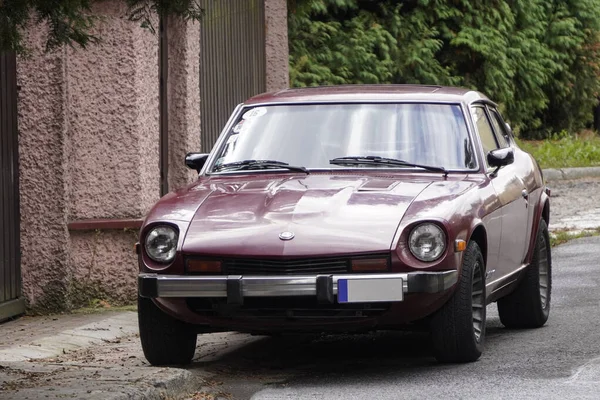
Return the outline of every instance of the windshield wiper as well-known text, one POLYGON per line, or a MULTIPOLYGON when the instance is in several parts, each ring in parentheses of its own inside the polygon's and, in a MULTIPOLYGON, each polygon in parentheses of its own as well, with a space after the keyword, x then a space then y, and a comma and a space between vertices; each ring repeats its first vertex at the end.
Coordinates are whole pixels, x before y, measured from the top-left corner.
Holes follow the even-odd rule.
POLYGON ((226 170, 241 170, 264 169, 273 168, 286 169, 292 171, 302 172, 308 174, 309 174, 309 170, 304 167, 300 166, 292 166, 287 163, 279 161, 271 160, 242 160, 244 161, 233 162, 220 165, 214 168, 215 172, 226 170))
POLYGON ((445 168, 441 167, 425 165, 413 163, 398 159, 378 157, 379 156, 349 156, 345 157, 340 157, 330 160, 330 164, 339 165, 349 165, 372 164, 412 167, 419 168, 434 172, 440 172, 447 176, 448 172, 445 168))

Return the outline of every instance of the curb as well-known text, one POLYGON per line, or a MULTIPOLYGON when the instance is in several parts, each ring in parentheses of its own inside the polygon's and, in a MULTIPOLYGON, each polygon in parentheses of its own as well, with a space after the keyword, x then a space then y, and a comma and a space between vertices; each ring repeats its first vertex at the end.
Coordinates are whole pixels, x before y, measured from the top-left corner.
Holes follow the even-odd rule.
POLYGON ((547 181, 565 180, 585 178, 594 177, 600 177, 600 167, 584 167, 580 168, 570 168, 554 169, 554 168, 542 170, 544 177, 547 181))
MULTIPOLYGON (((33 339, 21 339, 9 347, 0 348, 0 394, 0 398, 10 400, 48 398, 82 398, 94 400, 128 400, 134 398, 138 399, 159 400, 179 398, 202 388, 204 375, 181 368, 169 367, 120 367, 116 365, 112 374, 132 375, 120 382, 114 390, 108 390, 101 376, 91 375, 94 370, 100 371, 109 366, 95 365, 72 365, 68 362, 57 361, 53 358, 73 351, 82 350, 105 343, 120 343, 120 340, 131 338, 138 334, 137 313, 126 311, 104 318, 33 339), (2 384, 11 380, 7 377, 22 376, 13 381, 17 383, 38 375, 51 378, 56 382, 44 382, 28 387, 16 386, 3 392, 2 384), (83 371, 88 371, 83 379, 88 379, 89 385, 73 384, 73 378, 83 371)), ((104 380, 111 381, 116 379, 109 374, 104 380)))
POLYGON ((134 335, 138 333, 137 314, 130 312, 123 312, 123 313, 95 322, 80 326, 74 329, 70 329, 59 332, 53 335, 33 340, 29 343, 19 344, 8 348, 0 349, 0 360, 7 362, 21 362, 54 357, 69 351, 84 349, 94 345, 120 339, 129 336, 134 335))

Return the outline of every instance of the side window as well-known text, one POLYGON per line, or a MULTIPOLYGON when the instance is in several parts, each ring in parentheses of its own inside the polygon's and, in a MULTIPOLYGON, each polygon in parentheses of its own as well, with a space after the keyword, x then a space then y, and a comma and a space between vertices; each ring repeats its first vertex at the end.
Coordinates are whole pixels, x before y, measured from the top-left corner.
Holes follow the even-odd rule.
POLYGON ((473 107, 473 116, 475 124, 483 146, 485 157, 491 151, 499 148, 498 144, 491 125, 488 118, 484 108, 482 107, 473 107))
POLYGON ((490 113, 492 117, 492 123, 497 134, 497 139, 499 143, 501 148, 508 147, 509 145, 509 135, 503 120, 500 117, 498 113, 495 109, 490 109, 490 113))

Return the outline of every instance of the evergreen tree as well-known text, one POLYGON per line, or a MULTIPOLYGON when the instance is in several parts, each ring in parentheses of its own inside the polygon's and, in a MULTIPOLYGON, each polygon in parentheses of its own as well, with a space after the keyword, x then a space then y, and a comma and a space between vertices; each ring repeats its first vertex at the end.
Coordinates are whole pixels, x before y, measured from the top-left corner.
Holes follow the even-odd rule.
MULTIPOLYGON (((31 23, 37 24, 48 23, 49 30, 46 47, 49 50, 65 45, 78 45, 85 48, 88 44, 100 40, 89 32, 97 18, 92 12, 91 7, 91 0, 0 0, 0 51, 15 51, 19 53, 26 51, 23 42, 22 32, 31 23)), ((197 0, 122 0, 128 5, 128 17, 133 21, 139 22, 142 26, 153 30, 151 19, 152 14, 179 16, 187 20, 199 20, 202 15, 202 10, 197 0)))
POLYGON ((562 129, 579 130, 588 123, 600 89, 598 78, 600 55, 600 0, 488 0, 481 2, 466 0, 387 0, 374 2, 366 0, 289 0, 289 25, 291 82, 295 86, 348 83, 413 83, 455 85, 481 90, 500 103, 511 123, 520 128, 521 136, 533 136, 562 129))

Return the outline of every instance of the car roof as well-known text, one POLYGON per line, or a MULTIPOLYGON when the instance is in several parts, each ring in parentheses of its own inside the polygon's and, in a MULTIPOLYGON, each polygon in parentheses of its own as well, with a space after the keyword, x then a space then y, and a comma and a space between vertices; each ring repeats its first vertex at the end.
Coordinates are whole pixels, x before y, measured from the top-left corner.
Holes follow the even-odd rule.
POLYGON ((440 86, 424 85, 381 84, 379 85, 355 85, 321 86, 302 88, 287 89, 275 92, 260 94, 249 99, 243 104, 250 105, 273 103, 308 103, 331 102, 374 102, 419 101, 467 103, 472 103, 478 101, 493 103, 482 93, 464 88, 440 86))

